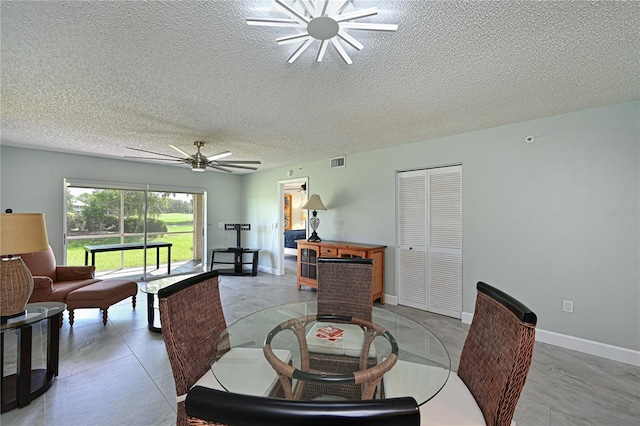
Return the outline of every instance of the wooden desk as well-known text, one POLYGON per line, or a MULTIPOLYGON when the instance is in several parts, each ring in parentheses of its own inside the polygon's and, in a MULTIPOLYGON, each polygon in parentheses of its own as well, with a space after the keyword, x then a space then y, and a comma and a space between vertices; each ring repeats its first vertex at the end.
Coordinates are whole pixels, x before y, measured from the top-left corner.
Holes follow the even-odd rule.
POLYGON ((171 264, 171 251, 172 243, 160 242, 148 242, 146 246, 142 243, 128 243, 118 244, 86 246, 84 246, 85 254, 85 265, 88 265, 88 256, 91 252, 91 265, 95 267, 95 253, 102 252, 122 251, 155 248, 157 253, 156 254, 157 268, 160 269, 160 248, 165 247, 168 249, 168 267, 167 274, 170 274, 171 270, 170 268, 171 264))
POLYGON ((235 248, 231 247, 229 248, 217 248, 212 250, 210 270, 214 270, 214 264, 225 264, 234 265, 233 269, 218 269, 220 275, 247 275, 256 276, 258 269, 258 257, 259 249, 235 248), (233 254, 233 261, 215 261, 215 253, 229 253, 233 254), (242 261, 245 254, 252 254, 252 260, 249 262, 242 261), (252 265, 251 270, 245 270, 242 265, 248 265, 252 265))

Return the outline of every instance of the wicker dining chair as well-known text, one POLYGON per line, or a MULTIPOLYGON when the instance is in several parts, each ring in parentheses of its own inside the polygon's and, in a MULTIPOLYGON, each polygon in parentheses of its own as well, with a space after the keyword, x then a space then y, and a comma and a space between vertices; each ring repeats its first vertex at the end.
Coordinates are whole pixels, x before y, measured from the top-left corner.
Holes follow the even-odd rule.
POLYGON ((380 400, 356 401, 293 401, 281 399, 259 397, 223 392, 213 389, 196 386, 189 391, 186 400, 186 412, 190 426, 218 425, 249 426, 261 425, 280 426, 300 425, 313 426, 330 426, 355 425, 380 426, 384 425, 405 426, 420 425, 420 414, 415 398, 409 397, 380 400))
MULTIPOLYGON (((214 374, 210 364, 215 358, 218 365, 224 365, 224 375, 238 377, 240 381, 250 377, 251 386, 243 388, 243 392, 259 396, 277 394, 279 389, 275 386, 279 380, 274 370, 271 374, 260 374, 271 368, 261 349, 241 346, 230 348, 231 336, 222 332, 227 328, 221 303, 218 282, 218 271, 211 271, 184 280, 162 289, 158 293, 163 336, 175 382, 177 401, 177 424, 181 426, 187 424, 184 408, 184 400, 189 389, 196 385, 225 390, 214 374)), ((292 354, 287 350, 279 350, 276 355, 287 363, 292 354)))
POLYGON ((351 258, 319 258, 317 262, 318 272, 317 307, 317 315, 328 315, 337 314, 355 317, 370 321, 372 317, 372 305, 371 301, 373 260, 369 259, 351 258))
MULTIPOLYGON (((505 426, 511 424, 517 403, 520 396, 530 367, 533 351, 537 318, 535 313, 513 297, 483 282, 477 282, 477 295, 474 314, 462 352, 457 374, 452 372, 443 389, 431 400, 421 406, 422 425, 492 425, 505 426)), ((403 393, 396 393, 388 396, 401 396, 403 393)), ((393 378, 393 369, 389 378, 393 378)), ((387 376, 382 380, 389 380, 387 376)))
MULTIPOLYGON (((163 338, 168 355, 178 396, 186 395, 189 389, 210 370, 210 362, 216 351, 216 340, 226 327, 226 323, 221 304, 218 282, 218 271, 212 271, 191 277, 159 290, 158 295, 163 338)), ((177 426, 183 426, 187 424, 186 414, 184 410, 184 400, 177 402, 177 426)))
MULTIPOLYGON (((373 367, 377 364, 375 346, 365 343, 365 339, 374 337, 371 331, 354 324, 341 324, 339 319, 324 322, 321 318, 340 316, 352 317, 371 322, 372 318, 372 307, 371 296, 373 263, 371 259, 351 258, 319 258, 317 263, 318 273, 317 306, 318 323, 308 331, 307 337, 310 369, 318 371, 330 371, 341 374, 347 374, 373 367), (336 346, 316 338, 317 329, 329 324, 335 325, 344 330, 343 336, 336 346), (367 353, 363 354, 364 345, 367 353)), ((342 390, 356 400, 363 393, 359 386, 353 386, 352 391, 342 390)), ((310 385, 305 392, 309 398, 314 395, 314 385, 310 385)), ((316 388, 317 393, 323 392, 323 388, 316 388)))

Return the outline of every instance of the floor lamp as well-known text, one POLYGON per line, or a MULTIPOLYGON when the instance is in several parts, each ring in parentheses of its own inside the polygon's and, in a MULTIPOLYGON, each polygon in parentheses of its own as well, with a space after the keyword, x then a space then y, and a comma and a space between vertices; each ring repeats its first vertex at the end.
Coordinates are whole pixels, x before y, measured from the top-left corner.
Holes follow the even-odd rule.
POLYGON ((26 305, 33 291, 33 276, 21 258, 13 254, 24 254, 47 250, 49 248, 44 213, 11 213, 11 209, 0 215, 0 254, 2 258, 0 262, 0 283, 2 294, 0 301, 0 316, 3 323, 10 319, 24 314, 26 305))

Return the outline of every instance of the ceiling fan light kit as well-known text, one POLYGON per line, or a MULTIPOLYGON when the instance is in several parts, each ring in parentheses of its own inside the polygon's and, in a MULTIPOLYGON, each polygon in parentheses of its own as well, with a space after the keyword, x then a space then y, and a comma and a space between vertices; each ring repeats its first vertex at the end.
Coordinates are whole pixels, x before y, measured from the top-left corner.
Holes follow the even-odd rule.
POLYGON ((222 161, 220 160, 234 154, 230 151, 224 151, 208 157, 203 155, 201 151, 205 144, 203 141, 195 141, 194 145, 197 149, 197 153, 192 155, 188 153, 180 148, 173 145, 168 145, 185 157, 179 157, 171 155, 129 147, 127 148, 137 151, 149 153, 163 156, 171 158, 159 158, 143 157, 125 156, 125 158, 130 158, 179 162, 185 163, 191 167, 193 171, 199 172, 204 171, 209 167, 225 172, 230 173, 234 172, 230 168, 244 169, 249 170, 257 170, 257 167, 245 166, 249 164, 261 164, 261 161, 245 160, 226 160, 222 161))
POLYGON ((350 46, 357 50, 361 50, 364 46, 348 33, 347 30, 384 31, 396 31, 398 26, 394 24, 358 23, 352 21, 363 18, 377 15, 378 11, 375 7, 358 10, 348 11, 349 6, 353 8, 353 0, 293 0, 291 5, 282 0, 275 0, 274 5, 277 10, 285 14, 288 18, 246 18, 248 25, 292 28, 299 31, 295 34, 282 37, 275 39, 278 44, 298 43, 297 47, 288 59, 289 64, 293 62, 316 41, 320 41, 315 56, 315 60, 321 63, 330 42, 347 65, 353 63, 346 51, 343 44, 350 46))

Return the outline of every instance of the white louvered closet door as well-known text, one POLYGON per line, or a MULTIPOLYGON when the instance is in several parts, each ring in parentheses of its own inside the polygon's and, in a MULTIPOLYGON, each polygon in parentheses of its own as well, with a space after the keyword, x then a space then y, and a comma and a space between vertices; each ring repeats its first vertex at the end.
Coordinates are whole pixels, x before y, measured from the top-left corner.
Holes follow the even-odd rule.
POLYGON ((398 192, 397 261, 398 303, 405 305, 457 318, 461 318, 462 304, 462 228, 461 165, 442 168, 400 173, 398 175, 398 192))
POLYGON ((427 184, 425 171, 400 172, 397 176, 397 225, 396 280, 398 284, 398 303, 404 305, 424 310, 428 309, 426 304, 427 298, 426 275, 427 262, 426 219, 427 203, 426 205, 427 184))

